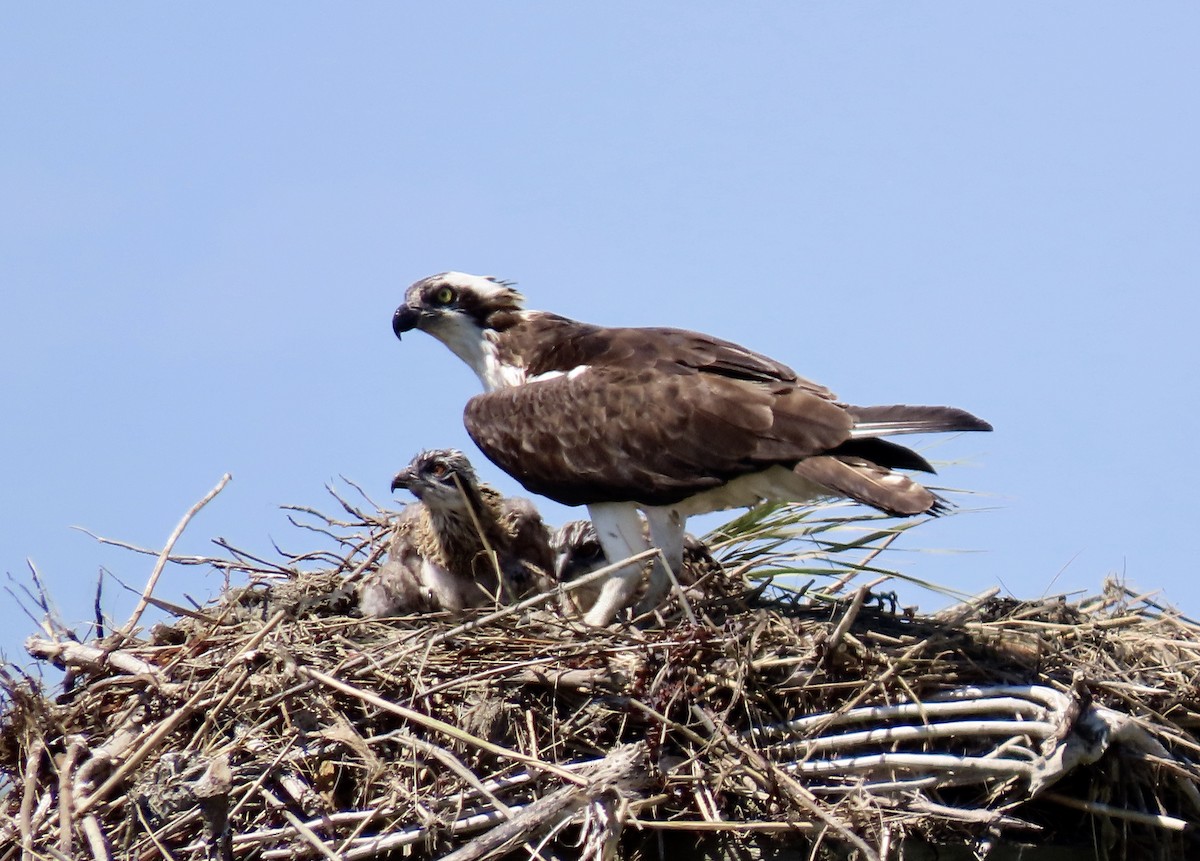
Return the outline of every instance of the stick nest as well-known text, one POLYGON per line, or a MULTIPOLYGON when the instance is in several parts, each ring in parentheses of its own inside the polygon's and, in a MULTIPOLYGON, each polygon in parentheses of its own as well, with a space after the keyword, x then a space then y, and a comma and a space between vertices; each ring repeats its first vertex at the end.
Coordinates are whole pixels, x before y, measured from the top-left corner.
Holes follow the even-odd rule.
POLYGON ((740 519, 710 539, 726 576, 672 600, 656 624, 584 629, 553 593, 516 608, 377 621, 354 616, 353 582, 380 561, 390 514, 342 503, 349 518, 299 511, 296 523, 334 547, 272 562, 232 549, 222 558, 170 557, 176 563, 214 565, 244 584, 195 610, 158 603, 166 618, 147 630, 123 629, 82 642, 49 618, 26 645, 32 656, 67 670, 60 692, 9 664, 0 674, 0 861, 28 857, 222 859, 441 857, 658 857, 686 847, 727 853, 754 843, 815 847, 830 857, 893 858, 901 841, 970 846, 980 854, 998 842, 1086 844, 1100 857, 1167 857, 1193 847, 1200 785, 1200 626, 1112 582, 1094 597, 1019 602, 982 595, 930 616, 899 609, 873 584, 855 587, 895 533, 867 518, 837 517, 817 508, 780 508, 740 519), (818 572, 800 591, 763 590, 763 574, 818 572), (843 561, 854 549, 868 553, 860 564, 843 561))

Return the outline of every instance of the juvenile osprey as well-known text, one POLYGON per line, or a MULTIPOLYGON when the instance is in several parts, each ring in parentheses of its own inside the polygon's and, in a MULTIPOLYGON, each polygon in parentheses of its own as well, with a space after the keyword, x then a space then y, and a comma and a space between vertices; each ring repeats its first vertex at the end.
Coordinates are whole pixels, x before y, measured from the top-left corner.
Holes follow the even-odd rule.
MULTIPOLYGON (((586 520, 575 520, 565 524, 555 531, 550 543, 555 557, 555 578, 562 583, 568 583, 610 564, 601 545, 593 524, 586 520)), ((684 537, 681 569, 676 578, 682 587, 689 587, 709 578, 723 576, 724 569, 701 540, 688 533, 684 537)), ((601 584, 578 587, 567 595, 578 610, 585 611, 594 605, 600 594, 601 584)))
MULTIPOLYGON (((647 547, 638 510, 645 514, 652 541, 677 573, 681 567, 685 518, 693 514, 775 500, 797 501, 826 496, 844 496, 894 515, 936 513, 942 506, 937 496, 896 469, 933 470, 916 452, 878 437, 891 434, 992 429, 989 424, 962 410, 939 406, 852 406, 839 402, 831 390, 798 376, 787 366, 735 344, 699 333, 669 328, 608 328, 524 308, 523 297, 511 286, 494 278, 447 271, 415 282, 393 316, 396 336, 416 328, 437 337, 476 372, 486 392, 469 400, 464 415, 467 431, 483 452, 529 490, 568 505, 586 504, 608 559, 621 560, 647 547)), ((585 621, 597 625, 608 624, 634 593, 641 573, 633 565, 607 581, 585 621)), ((661 596, 666 577, 659 569, 643 602, 644 608, 661 596)))
POLYGON ((546 588, 553 565, 548 530, 530 500, 503 497, 498 491, 480 482, 466 456, 456 450, 432 450, 417 455, 392 481, 392 489, 407 488, 420 502, 407 506, 398 518, 385 564, 362 579, 359 588, 359 606, 363 616, 382 616, 417 610, 460 610, 493 602, 510 603, 526 594, 546 588))

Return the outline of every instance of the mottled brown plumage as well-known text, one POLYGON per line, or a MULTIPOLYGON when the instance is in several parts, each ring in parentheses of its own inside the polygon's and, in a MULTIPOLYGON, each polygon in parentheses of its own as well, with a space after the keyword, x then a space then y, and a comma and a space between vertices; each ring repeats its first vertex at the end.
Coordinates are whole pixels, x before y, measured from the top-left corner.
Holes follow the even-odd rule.
POLYGON ((458 611, 491 603, 509 603, 533 591, 548 587, 553 564, 548 530, 530 501, 505 497, 479 480, 466 457, 455 449, 422 452, 393 481, 393 489, 408 488, 421 501, 407 506, 397 519, 385 564, 363 578, 359 588, 360 611, 371 617, 416 611, 443 610, 458 611))

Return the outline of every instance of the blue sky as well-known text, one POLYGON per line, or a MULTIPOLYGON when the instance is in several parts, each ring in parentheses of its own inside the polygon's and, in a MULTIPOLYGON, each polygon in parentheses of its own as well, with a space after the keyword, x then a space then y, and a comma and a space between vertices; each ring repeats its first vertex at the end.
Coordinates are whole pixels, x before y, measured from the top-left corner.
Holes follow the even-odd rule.
MULTIPOLYGON (((893 565, 970 593, 996 585, 1019 597, 1096 587, 1114 571, 1198 614, 1194 567, 1198 311, 1200 10, 1193 4, 677 4, 295 4, 7 5, 0 30, 0 325, 1 568, 23 583, 32 559, 69 621, 87 620, 100 567, 141 588, 153 560, 99 545, 70 526, 158 548, 184 512, 228 471, 233 483, 193 521, 178 550, 209 554, 214 536, 258 552, 297 544, 280 504, 329 505, 323 486, 344 474, 386 501, 389 477, 423 447, 470 446, 459 415, 479 383, 431 338, 394 339, 389 318, 411 280, 450 268, 517 279, 532 305, 601 324, 687 326, 746 343, 859 403, 952 403, 993 421, 996 434, 961 436, 929 448, 948 484, 980 491, 967 504, 988 507, 926 525, 903 544, 972 552, 895 554, 893 565)), ((221 578, 192 568, 168 570, 160 594, 210 597, 221 578)), ((3 597, 0 651, 20 663, 31 622, 3 597)), ((135 599, 108 584, 107 609, 124 620, 135 599)), ((484 476, 511 493, 517 486, 476 455, 484 476)), ((543 505, 555 524, 574 513, 543 505)))

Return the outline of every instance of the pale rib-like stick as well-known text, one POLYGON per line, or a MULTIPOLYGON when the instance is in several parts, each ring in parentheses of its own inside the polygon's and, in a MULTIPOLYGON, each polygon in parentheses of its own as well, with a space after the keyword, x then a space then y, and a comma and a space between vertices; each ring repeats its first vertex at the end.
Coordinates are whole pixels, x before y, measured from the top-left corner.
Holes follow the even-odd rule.
POLYGON ((1058 793, 1050 792, 1042 794, 1041 798, 1066 806, 1100 816, 1106 816, 1169 830, 1183 832, 1192 825, 1186 820, 1166 815, 1146 813, 1126 809, 1105 803, 1075 798, 1058 793))
POLYGON ((89 814, 83 818, 81 826, 89 845, 94 861, 111 861, 111 855, 108 848, 107 841, 96 817, 89 814))
POLYGON ((37 786, 42 757, 46 749, 44 741, 39 737, 30 744, 26 756, 22 796, 19 811, 19 819, 23 853, 31 853, 33 848, 33 836, 32 815, 34 807, 34 797, 37 786))

